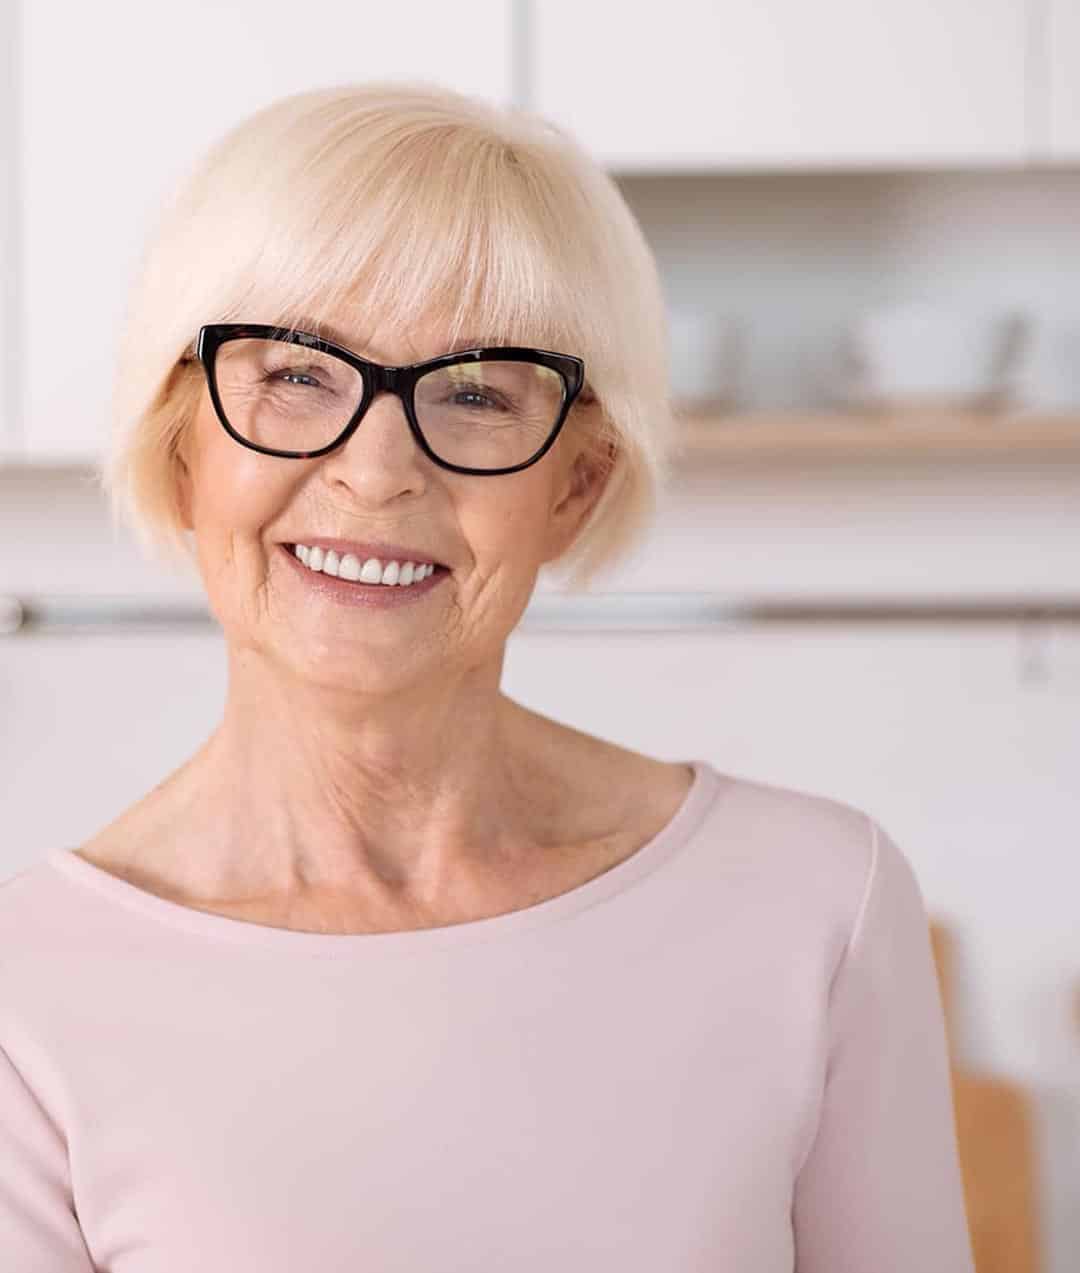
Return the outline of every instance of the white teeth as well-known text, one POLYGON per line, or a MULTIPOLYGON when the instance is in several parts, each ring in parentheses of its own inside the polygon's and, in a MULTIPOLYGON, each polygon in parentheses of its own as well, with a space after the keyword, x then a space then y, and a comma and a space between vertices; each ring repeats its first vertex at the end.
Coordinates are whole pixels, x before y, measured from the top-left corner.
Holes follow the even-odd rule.
POLYGON ((352 581, 358 581, 361 577, 361 572, 360 563, 354 554, 345 554, 340 561, 337 572, 340 577, 352 581))
POLYGON ((435 568, 434 563, 421 563, 389 561, 384 564, 377 558, 366 559, 363 563, 353 554, 340 555, 334 550, 324 551, 320 546, 310 547, 298 543, 294 548, 294 555, 310 569, 355 582, 407 586, 412 583, 421 581, 433 573, 435 568))

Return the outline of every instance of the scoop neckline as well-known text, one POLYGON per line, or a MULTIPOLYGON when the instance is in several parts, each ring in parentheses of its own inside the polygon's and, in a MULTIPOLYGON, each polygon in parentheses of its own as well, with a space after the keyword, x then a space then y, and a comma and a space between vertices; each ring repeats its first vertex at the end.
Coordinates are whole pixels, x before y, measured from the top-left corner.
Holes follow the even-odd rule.
POLYGON ((508 939, 575 914, 616 895, 663 864, 691 837, 703 820, 722 784, 722 776, 705 760, 697 758, 680 761, 694 771, 691 785, 673 816, 652 838, 612 867, 577 886, 527 907, 460 923, 417 929, 354 934, 320 933, 289 929, 200 910, 153 894, 81 858, 67 845, 47 852, 43 861, 76 883, 93 889, 97 894, 143 916, 202 937, 297 953, 336 956, 379 953, 409 955, 500 939, 508 939))

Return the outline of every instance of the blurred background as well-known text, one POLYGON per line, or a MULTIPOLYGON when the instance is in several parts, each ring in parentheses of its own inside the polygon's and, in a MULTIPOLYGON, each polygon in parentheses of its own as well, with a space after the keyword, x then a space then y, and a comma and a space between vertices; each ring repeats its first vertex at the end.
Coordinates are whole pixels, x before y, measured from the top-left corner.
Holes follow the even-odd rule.
POLYGON ((114 532, 92 477, 109 435, 106 409, 116 329, 148 222, 173 181, 229 125, 282 93, 352 79, 419 76, 540 113, 571 132, 616 178, 658 258, 670 307, 673 388, 680 406, 679 456, 648 542, 590 597, 569 595, 557 575, 545 576, 507 655, 505 689, 529 707, 669 761, 701 756, 726 772, 835 796, 879 818, 913 862, 928 906, 948 1020, 965 1189, 980 1273, 1077 1273, 1080 1252, 1080 1, 1068 0, 668 0, 661 11, 604 0, 471 0, 467 9, 432 1, 379 5, 327 0, 307 13, 275 0, 190 0, 179 14, 132 0, 7 2, 0 11, 0 692, 0 877, 91 835, 188 757, 217 723, 224 690, 224 648, 198 586, 144 560, 127 533, 114 532))

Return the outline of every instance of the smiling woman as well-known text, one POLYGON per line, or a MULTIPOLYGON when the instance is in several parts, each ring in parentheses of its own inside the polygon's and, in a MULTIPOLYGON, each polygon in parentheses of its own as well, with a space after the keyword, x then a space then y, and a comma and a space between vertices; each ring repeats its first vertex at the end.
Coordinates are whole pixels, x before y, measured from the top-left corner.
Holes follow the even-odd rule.
MULTIPOLYGON (((838 801, 720 773, 702 758, 662 760, 583 732, 515 702, 500 688, 506 649, 544 567, 569 567, 575 588, 621 561, 648 525, 671 438, 663 299, 653 258, 613 181, 544 120, 428 86, 367 83, 285 97, 232 128, 189 176, 159 224, 132 297, 116 375, 114 444, 101 478, 115 510, 153 551, 196 566, 227 648, 228 686, 221 719, 196 753, 81 846, 59 849, 0 888, 0 1264, 19 1273, 265 1273, 457 1270, 793 1273, 972 1273, 951 1112, 944 1028, 922 897, 908 860, 868 814, 838 801)), ((162 694, 184 694, 163 665, 162 694)))

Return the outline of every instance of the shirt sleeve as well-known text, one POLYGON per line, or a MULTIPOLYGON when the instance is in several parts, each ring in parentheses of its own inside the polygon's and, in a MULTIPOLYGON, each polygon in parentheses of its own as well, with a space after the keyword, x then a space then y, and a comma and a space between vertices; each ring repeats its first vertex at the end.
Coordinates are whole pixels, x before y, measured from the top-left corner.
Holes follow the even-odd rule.
POLYGON ((5 1052, 0 1046, 0 1248, 3 1268, 26 1273, 96 1273, 74 1211, 64 1139, 5 1052))
POLYGON ((867 884, 847 948, 835 975, 829 998, 829 1051, 817 1130, 795 1182, 792 1215, 796 1254, 795 1273, 975 1273, 961 1176, 943 1006, 932 949, 929 918, 913 867, 882 828, 869 818, 871 847, 867 884))

